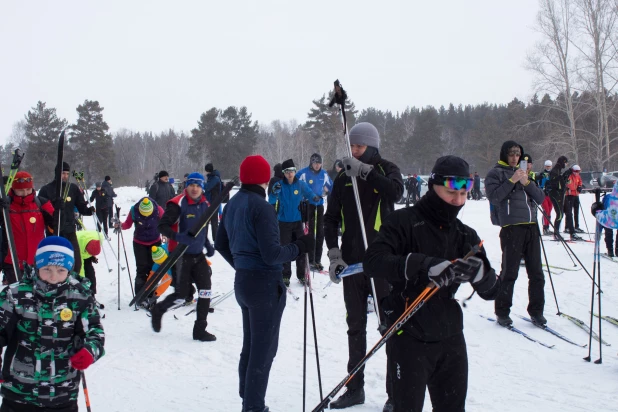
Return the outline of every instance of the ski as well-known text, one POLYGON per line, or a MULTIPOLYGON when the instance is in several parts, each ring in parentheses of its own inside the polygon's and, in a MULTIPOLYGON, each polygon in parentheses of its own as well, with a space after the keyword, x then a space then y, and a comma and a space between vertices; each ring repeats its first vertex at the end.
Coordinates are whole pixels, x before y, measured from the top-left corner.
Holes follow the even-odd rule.
POLYGON ((615 259, 604 253, 602 254, 600 254, 600 256, 612 262, 617 263, 618 263, 618 260, 615 259))
POLYGON ((298 301, 299 299, 299 297, 295 294, 294 293, 289 286, 287 287, 286 287, 288 294, 290 294, 294 300, 298 301))
POLYGON ((58 144, 57 155, 57 161, 55 173, 55 179, 57 187, 57 196, 54 203, 54 220, 58 222, 58 224, 54 233, 55 235, 60 236, 60 232, 62 227, 61 220, 61 208, 63 207, 62 198, 62 179, 63 157, 63 151, 65 136, 65 131, 63 130, 60 135, 58 144))
POLYGON ((519 315, 515 315, 518 317, 545 331, 567 342, 576 346, 584 348, 588 346, 586 344, 582 345, 578 344, 575 342, 567 338, 558 332, 550 328, 546 325, 541 326, 535 323, 529 318, 519 315))
POLYGON ((552 269, 556 269, 566 271, 578 271, 582 269, 578 267, 574 268, 569 268, 552 265, 547 266, 546 264, 542 264, 543 267, 546 268, 548 267, 552 269))
MULTIPOLYGON (((2 202, 2 216, 3 216, 5 232, 8 239, 8 247, 16 277, 19 282, 21 279, 21 272, 12 227, 12 223, 10 217, 10 200, 5 191, 5 186, 0 184, 0 194, 2 202)), ((3 178, 3 173, 0 166, 0 182, 3 178)))
MULTIPOLYGON (((504 328, 521 335, 522 336, 531 341, 540 344, 540 345, 550 349, 554 347, 554 345, 549 345, 542 342, 533 338, 524 332, 516 328, 511 325, 512 326, 504 326, 504 328)), ((478 315, 483 318, 489 320, 488 321, 497 323, 496 319, 495 319, 481 315, 478 315)))
MULTIPOLYGON (((141 290, 136 292, 135 296, 128 305, 132 307, 135 303, 139 303, 147 296, 154 291, 163 277, 186 251, 189 246, 182 244, 178 244, 174 251, 169 254, 167 258, 159 267, 149 280, 145 284, 141 290)), ((239 183, 238 177, 235 177, 227 183, 216 199, 212 201, 210 205, 190 229, 188 234, 193 237, 197 236, 201 230, 205 227, 212 217, 217 215, 219 207, 233 187, 239 183)))
MULTIPOLYGON (((610 323, 616 326, 618 326, 618 318, 613 317, 609 316, 602 315, 601 318, 601 319, 605 320, 610 323)), ((598 314, 594 313, 593 315, 598 318, 599 317, 598 314)))
POLYGON ((16 148, 13 153, 13 157, 9 173, 7 182, 4 189, 7 194, 11 188, 15 176, 23 159, 24 155, 19 148, 16 148))
POLYGON ((564 317, 572 322, 581 329, 585 331, 588 334, 592 333, 592 337, 597 341, 599 341, 606 346, 610 346, 612 345, 603 340, 599 338, 598 334, 595 332, 590 330, 590 328, 582 321, 581 320, 571 316, 564 313, 560 313, 560 316, 564 317))
MULTIPOLYGON (((218 298, 211 301, 209 312, 213 312, 214 311, 214 307, 221 303, 221 302, 225 300, 233 294, 234 294, 235 289, 232 289, 221 296, 217 295, 218 298)), ((188 316, 196 311, 196 307, 185 314, 184 316, 188 316)), ((179 318, 174 317, 177 319, 179 318)))

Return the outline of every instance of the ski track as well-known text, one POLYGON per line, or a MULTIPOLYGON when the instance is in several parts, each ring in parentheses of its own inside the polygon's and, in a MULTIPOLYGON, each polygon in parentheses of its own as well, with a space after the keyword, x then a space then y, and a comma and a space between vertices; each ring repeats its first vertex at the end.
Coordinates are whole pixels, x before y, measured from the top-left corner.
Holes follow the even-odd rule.
MULTIPOLYGON (((218 336, 215 343, 202 343, 191 340, 194 315, 184 316, 190 308, 181 308, 164 316, 160 334, 153 333, 146 312, 127 307, 131 296, 127 270, 120 272, 121 310, 117 310, 117 263, 108 252, 109 267, 114 270, 109 274, 102 257, 96 266, 99 289, 97 299, 105 305, 106 356, 86 371, 93 410, 113 412, 180 411, 198 408, 205 411, 240 411, 237 368, 242 342, 241 313, 233 295, 223 302, 208 317, 208 330, 218 336)), ((467 411, 612 411, 617 409, 618 395, 616 391, 618 328, 603 321, 602 337, 613 346, 603 348, 603 365, 584 362, 588 349, 578 348, 514 316, 514 326, 542 342, 556 345, 553 349, 544 348, 477 315, 493 316, 493 304, 475 296, 464 311, 465 335, 468 347, 469 367, 467 411)), ((300 299, 296 301, 286 294, 287 302, 282 321, 278 353, 272 367, 266 401, 272 411, 302 411, 302 386, 304 289, 298 282, 292 282, 293 291, 300 299)), ((322 291, 329 277, 315 273, 314 279, 314 298, 323 390, 324 396, 345 377, 348 351, 342 285, 333 285, 322 291)), ((583 270, 552 275, 561 311, 589 323, 591 282, 583 270)), ((490 224, 488 201, 468 201, 459 218, 474 228, 482 239, 492 265, 499 272, 501 257, 499 228, 490 224)), ((383 349, 368 362, 365 372, 366 403, 346 410, 357 412, 381 411, 386 398, 385 389, 386 357, 383 349)), ((546 273, 546 315, 549 326, 577 343, 588 344, 588 335, 569 321, 558 316, 549 280, 546 273)), ((618 300, 614 291, 617 284, 618 266, 601 260, 603 299, 603 314, 618 317, 618 300)), ((307 358, 307 410, 311 410, 319 400, 310 306, 308 301, 307 358)), ((213 292, 225 293, 233 287, 234 272, 219 254, 212 258, 213 292)), ((520 278, 515 286, 513 312, 527 317, 527 285, 525 268, 520 268, 520 278)), ((135 186, 116 189, 123 221, 131 206, 146 193, 135 186)), ((551 265, 567 267, 573 266, 561 244, 545 241, 545 247, 551 265)), ((594 243, 568 244, 592 273, 594 243)), ((375 314, 368 313, 368 349, 379 339, 375 314)), ((131 230, 123 231, 132 277, 135 273, 131 230)), ((463 285, 456 296, 460 301, 472 292, 470 285, 463 285)), ((581 195, 583 211, 588 211, 593 195, 581 195)), ((598 342, 592 340, 592 361, 599 357, 598 342)), ((431 411, 431 403, 427 392, 423 411, 431 411)), ((114 252, 118 254, 116 236, 110 231, 114 252)), ((93 218, 84 217, 87 228, 94 228, 93 218)), ((80 410, 85 410, 84 396, 79 394, 80 410)), ((594 223, 591 214, 585 213, 589 227, 594 223)), ((106 252, 111 246, 105 241, 106 252)), ((602 240, 601 251, 606 251, 602 240)))

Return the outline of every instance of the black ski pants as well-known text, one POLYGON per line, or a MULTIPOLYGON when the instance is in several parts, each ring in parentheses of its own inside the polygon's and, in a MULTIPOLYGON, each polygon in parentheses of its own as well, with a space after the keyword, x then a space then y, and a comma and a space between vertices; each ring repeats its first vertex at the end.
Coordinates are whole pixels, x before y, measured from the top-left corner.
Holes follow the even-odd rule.
POLYGON ((190 295, 191 286, 194 282, 198 290, 198 298, 196 310, 196 321, 206 321, 211 301, 211 278, 212 272, 206 261, 206 256, 202 253, 197 254, 186 254, 181 257, 176 264, 176 274, 175 289, 174 293, 170 294, 161 302, 157 304, 157 309, 164 313, 170 308, 176 304, 184 303, 186 297, 190 295))
POLYGON ((579 209, 580 207, 579 196, 573 196, 567 195, 565 198, 564 213, 565 211, 565 221, 566 231, 569 233, 574 233, 574 229, 579 227, 579 209), (575 222, 575 225, 572 224, 575 222))
POLYGON ((324 209, 323 205, 316 206, 316 205, 309 204, 308 208, 309 220, 308 224, 309 228, 309 233, 313 235, 314 245, 315 245, 314 256, 310 256, 310 262, 320 263, 322 256, 324 240, 324 224, 323 226, 324 209))
MULTIPOLYGON (((343 285, 344 299, 346 310, 346 320, 348 327, 348 340, 349 358, 347 367, 348 373, 358 364, 365 355, 367 351, 367 304, 368 296, 373 294, 371 283, 371 279, 363 273, 358 273, 343 278, 343 285)), ((387 281, 374 278, 376 293, 378 296, 373 297, 378 303, 389 294, 389 285, 387 281)), ((364 366, 354 377, 347 386, 349 390, 364 387, 364 366)), ((386 392, 390 395, 391 390, 389 382, 391 373, 390 369, 387 364, 386 392)), ((386 320, 381 306, 379 304, 381 324, 386 324, 386 320)))
POLYGON ((15 402, 5 398, 2 400, 2 404, 0 407, 0 412, 78 412, 78 405, 77 401, 72 401, 66 404, 61 405, 52 408, 48 407, 40 407, 30 404, 26 404, 15 402))
POLYGON ((282 315, 286 304, 286 288, 282 280, 281 271, 255 271, 243 269, 238 269, 236 273, 234 286, 236 299, 241 309, 243 325, 243 344, 238 368, 239 376, 239 394, 243 401, 243 411, 263 411, 265 407, 265 398, 271 366, 278 349, 279 334, 282 315))
MULTIPOLYGON (((96 215, 99 223, 98 225, 98 229, 99 233, 102 229, 107 237, 108 233, 108 210, 109 209, 106 208, 102 209, 97 209, 96 211, 96 215)), ((110 226, 111 228, 111 223, 110 226)))
POLYGON ((95 270, 93 265, 95 257, 89 257, 91 258, 84 259, 83 263, 85 276, 91 283, 90 290, 94 296, 97 292, 97 286, 96 275, 95 270))
POLYGON ((136 292, 142 289, 152 269, 154 263, 152 259, 152 252, 151 250, 152 246, 161 246, 161 240, 151 245, 144 245, 133 241, 133 247, 136 264, 135 289, 136 292))
MULTIPOLYGON (((81 270, 82 262, 80 249, 76 234, 75 232, 71 233, 61 233, 61 236, 69 240, 73 247, 74 251, 74 262, 75 260, 73 271, 79 274, 81 270)), ((103 243, 100 247, 104 247, 103 243)))
MULTIPOLYGON (((305 234, 302 226, 302 222, 298 221, 299 222, 279 222, 280 238, 280 244, 283 246, 293 242, 305 234)), ((297 256, 296 263, 296 271, 298 279, 305 279, 305 264, 306 260, 304 254, 297 256)), ((285 262, 283 265, 283 278, 291 279, 291 262, 285 262)))
POLYGON ((556 212, 556 217, 554 223, 554 232, 556 235, 560 233, 560 228, 564 215, 564 193, 550 192, 549 196, 553 206, 556 212))
POLYGON ((422 412, 426 388, 428 388, 434 412, 464 412, 468 382, 468 364, 466 344, 463 333, 448 338, 438 342, 422 342, 405 333, 393 335, 387 343, 388 362, 394 372, 392 378, 392 398, 395 412, 422 412))
POLYGON ((509 316, 513 295, 515 282, 518 276, 522 255, 524 258, 529 281, 528 286, 529 303, 527 310, 531 316, 542 315, 544 308, 544 286, 545 282, 541 259, 540 233, 537 224, 522 224, 502 227, 500 234, 500 238, 502 250, 501 289, 495 300, 495 313, 499 316, 509 316))
MULTIPOLYGON (((601 230, 605 232, 604 237, 604 239, 608 253, 614 250, 614 243, 613 230, 601 226, 601 230)), ((618 233, 617 232, 616 239, 616 251, 614 252, 618 252, 618 233)), ((618 255, 618 253, 613 254, 618 255)), ((12 265, 11 268, 12 270, 12 265)))

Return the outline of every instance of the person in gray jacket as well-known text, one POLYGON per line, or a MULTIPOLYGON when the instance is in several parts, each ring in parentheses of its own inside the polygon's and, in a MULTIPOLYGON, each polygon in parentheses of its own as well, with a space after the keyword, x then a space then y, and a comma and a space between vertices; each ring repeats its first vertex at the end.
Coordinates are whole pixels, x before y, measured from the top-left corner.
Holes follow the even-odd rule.
POLYGON ((517 278, 522 255, 524 258, 529 280, 529 302, 527 310, 532 321, 541 326, 547 322, 543 315, 544 305, 544 276, 541 260, 540 233, 537 221, 537 204, 541 204, 545 197, 543 191, 528 179, 527 171, 519 169, 519 161, 524 151, 522 146, 513 141, 506 141, 502 146, 500 153, 500 160, 488 173, 485 180, 486 195, 492 206, 494 216, 501 227, 500 238, 502 251, 501 288, 495 300, 495 313, 500 326, 508 326, 513 323, 509 316, 515 282, 517 278))

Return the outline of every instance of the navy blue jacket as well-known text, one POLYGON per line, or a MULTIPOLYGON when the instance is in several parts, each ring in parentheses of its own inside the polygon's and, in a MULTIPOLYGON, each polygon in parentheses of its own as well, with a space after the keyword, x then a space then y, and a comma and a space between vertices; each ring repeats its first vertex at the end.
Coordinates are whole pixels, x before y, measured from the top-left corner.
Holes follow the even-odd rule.
POLYGON ((216 237, 215 248, 235 270, 244 269, 249 270, 282 271, 282 263, 293 260, 299 255, 299 248, 292 243, 281 247, 278 222, 274 210, 265 199, 265 190, 256 185, 243 186, 229 201, 224 210, 216 237))
MULTIPOLYGON (((186 190, 181 194, 171 199, 167 202, 165 212, 159 221, 158 225, 158 229, 161 234, 169 238, 169 251, 172 252, 177 245, 176 238, 176 233, 185 233, 192 228, 195 223, 204 212, 208 209, 209 204, 203 194, 198 201, 194 201, 187 195, 186 190)), ((197 254, 202 253, 204 247, 208 248, 210 244, 207 235, 208 230, 201 230, 196 236, 196 241, 186 249, 185 254, 197 254)))
POLYGON ((269 196, 269 203, 274 204, 278 202, 278 220, 282 222, 300 222, 302 219, 299 207, 300 204, 303 199, 311 200, 317 196, 311 189, 307 183, 295 177, 293 183, 289 184, 286 178, 277 183, 281 183, 281 189, 279 193, 274 193, 276 185, 273 185, 273 189, 269 196))

